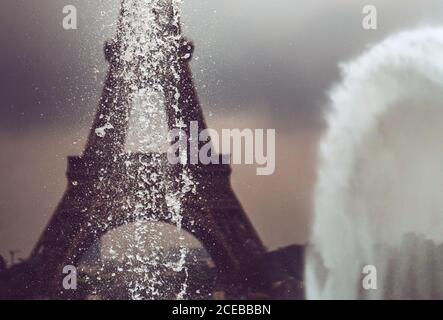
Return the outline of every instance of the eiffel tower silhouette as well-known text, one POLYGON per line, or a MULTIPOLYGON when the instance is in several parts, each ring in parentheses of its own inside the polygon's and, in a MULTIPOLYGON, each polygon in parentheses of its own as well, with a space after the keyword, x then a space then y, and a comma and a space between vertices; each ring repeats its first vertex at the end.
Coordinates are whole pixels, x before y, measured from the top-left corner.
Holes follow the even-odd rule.
POLYGON ((123 0, 116 37, 105 44, 105 55, 110 65, 101 99, 83 155, 78 157, 69 157, 67 173, 68 187, 59 205, 27 262, 29 272, 23 281, 32 280, 33 294, 43 297, 63 297, 63 267, 67 265, 77 265, 83 254, 102 236, 110 230, 131 222, 142 221, 160 221, 177 225, 188 231, 200 241, 212 258, 219 273, 241 284, 251 280, 244 271, 265 253, 265 249, 233 191, 230 184, 231 168, 224 164, 196 165, 180 164, 169 164, 166 153, 150 152, 129 152, 125 150, 133 97, 160 92, 164 97, 168 130, 181 129, 189 134, 189 123, 196 120, 200 131, 205 129, 206 125, 193 82, 189 64, 193 51, 193 45, 181 35, 177 10, 171 0, 151 0, 152 6, 148 8, 144 0, 123 0), (149 42, 150 50, 139 50, 149 42))

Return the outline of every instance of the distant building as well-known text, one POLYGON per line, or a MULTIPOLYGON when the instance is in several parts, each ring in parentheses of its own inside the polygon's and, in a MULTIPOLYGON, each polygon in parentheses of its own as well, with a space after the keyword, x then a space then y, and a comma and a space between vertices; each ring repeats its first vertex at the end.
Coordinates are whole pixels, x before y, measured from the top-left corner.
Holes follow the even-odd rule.
POLYGON ((0 255, 0 272, 6 270, 7 268, 7 264, 5 259, 0 255))

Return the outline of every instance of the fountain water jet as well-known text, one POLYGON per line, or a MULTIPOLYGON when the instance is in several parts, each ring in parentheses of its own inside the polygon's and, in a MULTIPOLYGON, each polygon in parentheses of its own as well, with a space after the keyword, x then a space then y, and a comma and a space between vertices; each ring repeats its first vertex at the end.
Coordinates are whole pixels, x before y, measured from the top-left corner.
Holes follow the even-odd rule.
POLYGON ((331 91, 329 111, 327 116, 328 132, 321 142, 318 180, 315 195, 315 215, 306 262, 306 286, 308 299, 430 299, 443 298, 443 179, 443 29, 427 28, 394 35, 350 63, 342 66, 343 81, 331 91), (362 286, 364 265, 374 265, 377 269, 377 290, 364 290, 362 286))

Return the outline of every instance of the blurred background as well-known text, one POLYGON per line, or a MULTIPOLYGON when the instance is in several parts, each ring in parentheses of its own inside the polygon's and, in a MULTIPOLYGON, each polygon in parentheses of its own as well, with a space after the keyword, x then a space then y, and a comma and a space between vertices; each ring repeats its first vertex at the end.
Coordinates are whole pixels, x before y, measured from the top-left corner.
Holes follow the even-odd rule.
MULTIPOLYGON (((443 17, 443 3, 439 0, 364 0, 310 0, 239 0, 185 0, 183 6, 184 34, 195 42, 196 49, 192 65, 195 82, 208 123, 211 128, 271 128, 277 130, 275 175, 269 176, 255 176, 255 166, 234 166, 232 182, 235 191, 266 246, 271 249, 294 243, 303 244, 308 240, 312 208, 312 192, 315 181, 317 143, 324 129, 322 113, 327 103, 327 92, 340 78, 339 63, 350 60, 390 34, 424 25, 440 25, 443 17), (378 8, 378 29, 369 31, 362 29, 362 8, 369 3, 378 8)), ((107 66, 103 56, 103 42, 113 35, 119 8, 119 0, 0 0, 0 255, 9 256, 9 250, 18 250, 16 257, 26 258, 50 218, 66 187, 66 156, 81 154, 101 92, 107 66), (78 30, 63 30, 62 24, 64 5, 75 5, 78 11, 78 30)))

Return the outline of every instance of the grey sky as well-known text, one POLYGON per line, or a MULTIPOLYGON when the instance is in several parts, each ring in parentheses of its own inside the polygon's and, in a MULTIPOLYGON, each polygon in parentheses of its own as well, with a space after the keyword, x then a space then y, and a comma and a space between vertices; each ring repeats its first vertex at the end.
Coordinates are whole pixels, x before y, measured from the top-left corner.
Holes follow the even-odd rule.
MULTIPOLYGON (((314 180, 315 152, 321 120, 321 106, 325 104, 327 90, 340 79, 338 63, 351 59, 390 33, 425 25, 438 25, 443 23, 443 2, 439 0, 204 0, 185 0, 183 11, 184 33, 195 42, 196 51, 192 66, 202 104, 211 126, 265 126, 277 129, 277 175, 260 181, 246 170, 234 168, 234 187, 266 244, 273 247, 306 240, 309 220, 310 192, 314 180), (374 4, 378 9, 379 27, 378 31, 366 31, 361 28, 362 9, 365 4, 374 4), (257 194, 265 195, 257 202, 257 194)), ((119 0, 2 0, 0 6, 0 143, 3 151, 0 156, 0 253, 15 246, 28 253, 64 191, 65 156, 69 153, 80 153, 97 104, 107 66, 102 55, 103 41, 113 35, 119 0), (78 8, 79 30, 66 32, 61 26, 63 5, 72 4, 78 8)))
MULTIPOLYGON (((290 126, 316 120, 318 107, 324 100, 324 92, 338 77, 337 63, 355 56, 368 45, 394 31, 423 24, 437 24, 443 17, 443 2, 436 0, 401 0, 379 1, 312 0, 307 2, 299 0, 234 0, 212 1, 186 0, 184 4, 183 20, 186 34, 196 42, 197 50, 193 64, 200 95, 206 108, 216 113, 218 109, 233 108, 234 112, 239 109, 262 105, 265 110, 253 110, 265 112, 277 122, 290 126), (379 30, 374 33, 361 29, 362 7, 368 3, 376 5, 379 10, 379 30)), ((118 0, 89 1, 85 0, 41 0, 37 1, 3 0, 0 15, 2 52, 0 56, 2 111, 1 121, 14 127, 29 124, 43 124, 48 121, 63 121, 72 123, 72 115, 87 122, 94 109, 106 66, 102 56, 102 42, 113 34, 113 26, 118 10, 118 0), (61 26, 61 8, 67 4, 75 4, 78 9, 80 22, 78 31, 64 31, 61 26)))

